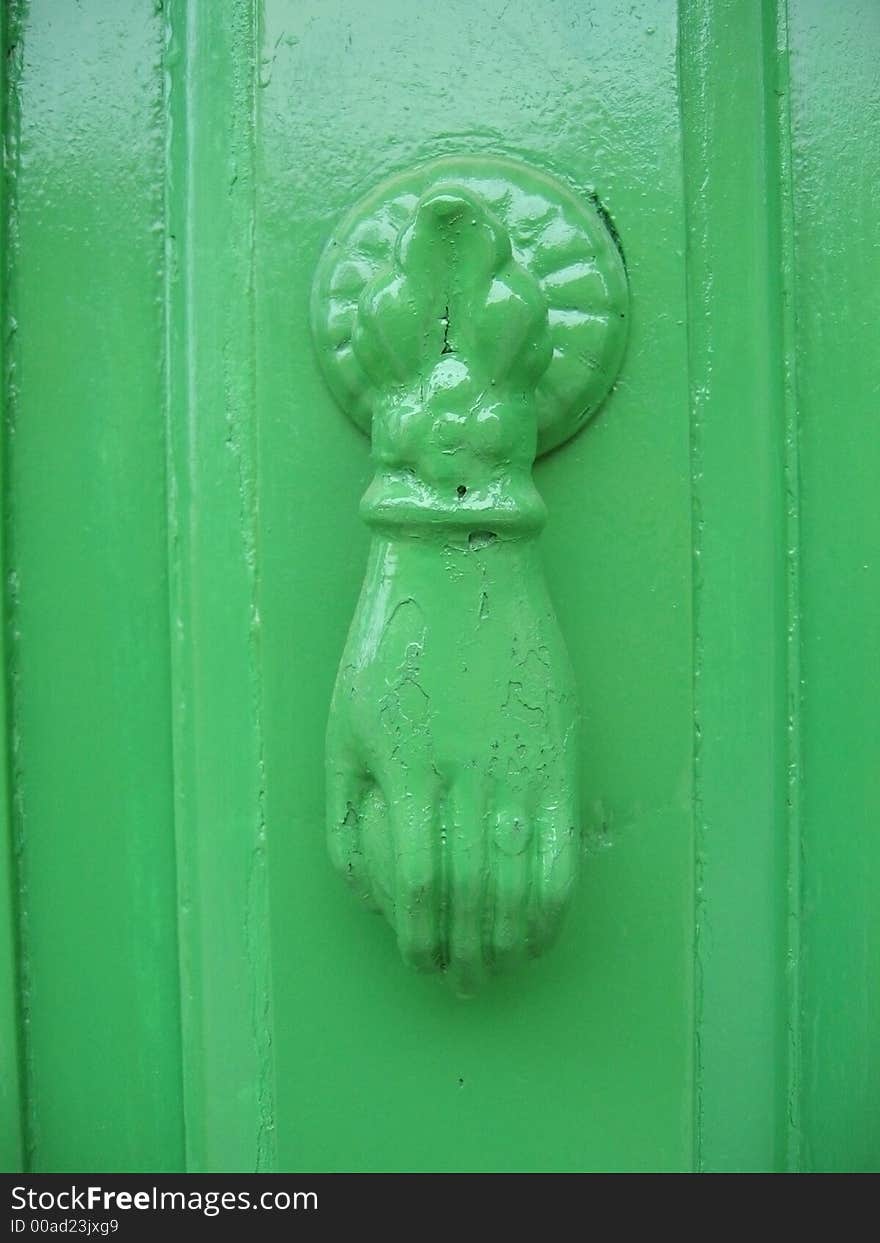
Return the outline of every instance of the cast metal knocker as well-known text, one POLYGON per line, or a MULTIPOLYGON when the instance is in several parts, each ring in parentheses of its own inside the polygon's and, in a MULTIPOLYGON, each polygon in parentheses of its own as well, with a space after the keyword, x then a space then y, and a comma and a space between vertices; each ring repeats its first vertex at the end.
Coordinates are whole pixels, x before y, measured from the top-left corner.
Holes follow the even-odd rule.
POLYGON ((536 540, 546 513, 530 475, 534 459, 576 434, 604 398, 617 375, 626 339, 627 287, 623 263, 607 227, 592 205, 543 172, 503 157, 441 158, 383 183, 355 207, 329 240, 315 277, 311 319, 323 372, 338 402, 371 438, 375 473, 360 508, 373 533, 366 576, 339 668, 327 730, 328 837, 332 860, 366 903, 386 914, 405 960, 420 969, 447 971, 461 994, 473 992, 486 972, 544 949, 553 941, 570 896, 580 852, 576 691, 570 662, 543 577, 536 540))

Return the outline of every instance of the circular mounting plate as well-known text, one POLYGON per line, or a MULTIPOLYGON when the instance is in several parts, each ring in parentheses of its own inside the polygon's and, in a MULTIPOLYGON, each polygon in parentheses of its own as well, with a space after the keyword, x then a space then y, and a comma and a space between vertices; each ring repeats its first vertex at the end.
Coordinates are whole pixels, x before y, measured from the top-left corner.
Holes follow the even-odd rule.
POLYGON ((509 233, 514 258, 534 276, 545 295, 553 355, 535 390, 538 424, 538 453, 545 453, 573 436, 599 407, 617 376, 628 334, 628 294, 625 267, 614 239, 597 209, 554 177, 508 157, 482 156, 442 157, 396 175, 375 187, 345 216, 327 243, 316 272, 312 298, 312 326, 321 366, 335 399, 365 432, 371 428, 373 391, 351 345, 361 293, 375 275, 392 264, 397 237, 412 218, 422 194, 451 181, 481 198, 509 233))

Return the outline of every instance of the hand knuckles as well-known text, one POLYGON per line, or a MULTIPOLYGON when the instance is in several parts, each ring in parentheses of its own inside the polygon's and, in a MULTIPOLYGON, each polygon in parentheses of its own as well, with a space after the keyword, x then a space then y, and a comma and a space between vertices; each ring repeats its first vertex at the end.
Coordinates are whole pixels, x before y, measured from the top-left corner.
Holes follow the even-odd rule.
POLYGON ((402 859, 398 865, 397 889, 399 902, 407 909, 417 908, 433 899, 435 886, 435 872, 432 860, 426 858, 402 859))
POLYGON ((514 815, 497 818, 493 834, 495 844, 502 853, 511 857, 519 856, 525 852, 533 838, 533 827, 530 821, 523 815, 514 815))
POLYGON ((496 926, 493 931, 491 945, 493 958, 504 957, 510 957, 524 947, 519 929, 508 924, 500 927, 496 926))
POLYGON ((439 951, 432 928, 425 926, 424 921, 414 920, 404 915, 397 920, 397 939, 399 951, 405 962, 418 969, 429 970, 435 966, 439 951))

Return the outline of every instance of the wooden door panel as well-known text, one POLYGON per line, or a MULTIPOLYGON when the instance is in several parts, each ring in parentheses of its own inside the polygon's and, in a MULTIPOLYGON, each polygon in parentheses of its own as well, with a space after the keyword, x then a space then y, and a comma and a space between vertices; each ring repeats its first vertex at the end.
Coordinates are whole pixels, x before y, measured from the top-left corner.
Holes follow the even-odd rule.
POLYGON ((11 1169, 875 1169, 880 1159, 878 1028, 878 663, 876 325, 880 259, 873 237, 878 14, 872 1, 611 0, 424 4, 391 0, 84 1, 33 0, 4 6, 4 526, 7 860, 2 880, 2 1162, 11 1169), (630 289, 631 334, 618 384, 589 429, 535 468, 549 516, 541 553, 581 695, 585 851, 575 905, 557 948, 463 1002, 440 980, 406 970, 384 921, 364 914, 334 875, 325 850, 324 728, 335 672, 363 574, 368 538, 357 505, 371 474, 367 441, 333 404, 310 341, 309 294, 321 249, 342 214, 384 176, 447 153, 506 154, 544 169, 601 206, 621 241, 630 289))

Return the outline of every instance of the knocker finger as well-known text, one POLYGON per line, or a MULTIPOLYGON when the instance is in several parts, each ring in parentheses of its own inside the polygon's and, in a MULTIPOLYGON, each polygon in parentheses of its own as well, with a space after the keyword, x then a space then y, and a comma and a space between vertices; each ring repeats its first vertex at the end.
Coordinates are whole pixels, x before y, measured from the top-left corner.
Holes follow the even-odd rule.
POLYGON ((395 924, 399 948, 404 960, 421 971, 437 970, 441 955, 439 920, 440 888, 439 867, 439 833, 436 800, 430 797, 416 798, 410 791, 402 790, 396 794, 389 793, 388 804, 394 853, 395 880, 394 885, 395 924))
POLYGON ((448 967, 454 986, 461 996, 476 992, 484 970, 483 932, 486 925, 485 903, 488 889, 487 865, 488 861, 485 796, 482 784, 475 772, 468 770, 453 783, 447 802, 446 837, 448 864, 448 967))
POLYGON ((498 806, 493 817, 490 849, 494 896, 491 930, 490 956, 494 964, 501 965, 521 952, 526 944, 526 909, 534 851, 534 830, 524 806, 516 802, 506 802, 498 806))

